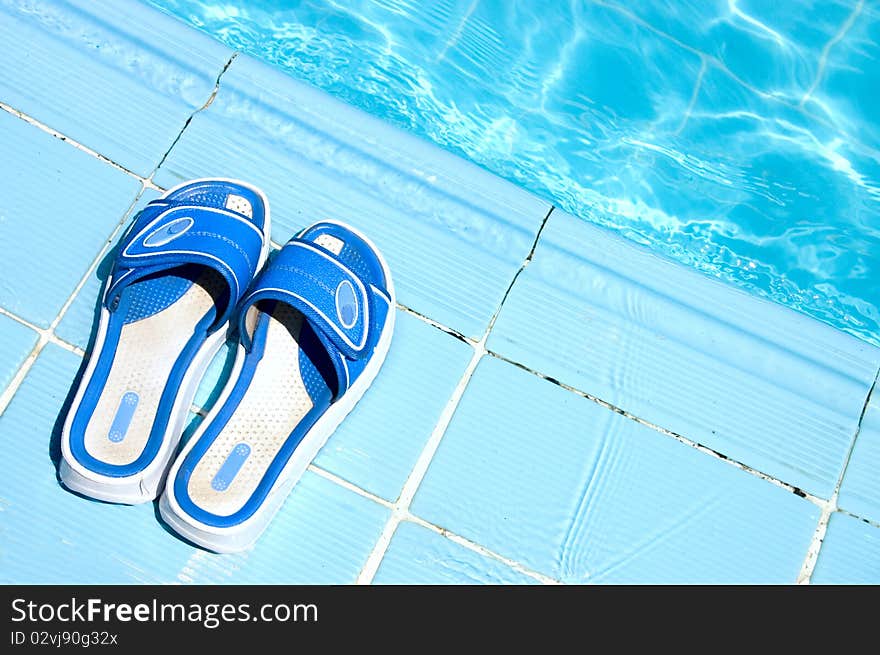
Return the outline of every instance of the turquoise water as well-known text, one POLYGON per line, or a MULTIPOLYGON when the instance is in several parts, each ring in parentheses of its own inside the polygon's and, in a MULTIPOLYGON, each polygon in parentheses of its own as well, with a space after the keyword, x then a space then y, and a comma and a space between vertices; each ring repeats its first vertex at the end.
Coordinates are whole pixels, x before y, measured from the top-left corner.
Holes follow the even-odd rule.
POLYGON ((283 2, 267 0, 148 0, 152 4, 371 113, 433 141, 552 201, 555 205, 723 279, 800 310, 880 346, 880 103, 880 8, 871 2, 706 1, 554 2, 355 0, 348 2, 283 2))

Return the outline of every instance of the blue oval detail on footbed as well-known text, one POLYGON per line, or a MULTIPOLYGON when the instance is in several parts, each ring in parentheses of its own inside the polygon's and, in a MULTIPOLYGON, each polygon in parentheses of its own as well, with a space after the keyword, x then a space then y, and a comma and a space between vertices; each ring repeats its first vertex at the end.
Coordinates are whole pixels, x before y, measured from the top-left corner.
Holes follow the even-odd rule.
POLYGON ((238 443, 232 450, 212 480, 210 485, 217 491, 225 491, 230 485, 250 454, 251 450, 250 446, 244 443, 238 443))
POLYGON ((110 428, 108 435, 108 439, 114 443, 118 443, 124 440, 139 401, 139 396, 134 392, 129 391, 124 394, 121 399, 115 416, 110 428))
POLYGON ((358 315, 358 306, 357 299, 354 288, 348 280, 343 280, 338 286, 335 294, 337 315, 341 324, 345 329, 349 329, 355 325, 358 315))

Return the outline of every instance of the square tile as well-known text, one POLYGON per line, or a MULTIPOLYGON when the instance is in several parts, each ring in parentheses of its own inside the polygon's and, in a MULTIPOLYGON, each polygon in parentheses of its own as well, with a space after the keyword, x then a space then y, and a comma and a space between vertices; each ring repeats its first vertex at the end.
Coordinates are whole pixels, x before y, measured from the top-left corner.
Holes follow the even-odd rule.
POLYGON ((6 154, 0 172, 0 276, 0 306, 41 327, 47 327, 59 312, 115 227, 119 224, 141 187, 136 179, 5 112, 0 112, 0 130, 6 154))
POLYGON ((861 410, 880 363, 880 350, 800 314, 718 282, 572 216, 553 211, 532 260, 509 294, 488 342, 488 349, 600 398, 639 417, 713 449, 730 458, 826 499, 832 494, 857 427, 861 410))
POLYGON ((472 347, 405 313, 398 311, 391 347, 382 369, 370 388, 316 457, 316 464, 389 501, 396 499, 473 354, 472 347))
POLYGON ((4 315, 0 315, 0 394, 4 391, 22 364, 33 349, 38 340, 39 336, 35 331, 4 315))
POLYGON ((880 392, 876 389, 862 419, 861 428, 853 449, 841 486, 838 499, 838 506, 861 517, 880 523, 880 392))
POLYGON ((490 357, 480 362, 411 506, 414 514, 553 578, 572 583, 794 583, 819 518, 819 508, 804 499, 505 362, 490 357))
POLYGON ((845 514, 836 513, 831 516, 829 524, 811 580, 812 584, 880 584, 880 529, 861 520, 845 514))
POLYGON ((0 42, 3 46, 4 65, 0 71, 0 100, 144 177, 157 166, 193 112, 209 100, 217 78, 231 55, 231 50, 181 22, 139 2, 122 3, 111 0, 60 0, 48 3, 35 0, 1 0, 0 5, 0 42))
POLYGON ((50 343, 43 350, 0 420, 0 444, 13 445, 15 456, 0 459, 0 495, 3 499, 3 529, 0 535, 0 577, 5 584, 105 583, 109 584, 156 583, 172 580, 193 549, 167 533, 156 519, 153 505, 123 506, 89 500, 62 489, 56 474, 56 462, 60 452, 59 439, 66 409, 62 412, 67 395, 81 362, 78 356, 50 343))

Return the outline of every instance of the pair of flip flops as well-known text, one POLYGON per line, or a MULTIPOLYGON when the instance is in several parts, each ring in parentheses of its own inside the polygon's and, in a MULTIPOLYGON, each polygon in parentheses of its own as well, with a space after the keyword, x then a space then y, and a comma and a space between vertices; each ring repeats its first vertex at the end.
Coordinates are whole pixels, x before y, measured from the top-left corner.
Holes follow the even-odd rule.
POLYGON ((185 538, 216 552, 241 551, 255 542, 322 445, 371 384, 387 354, 393 332, 395 295, 388 266, 372 242, 351 227, 332 221, 319 222, 303 230, 269 258, 269 203, 254 186, 233 180, 204 178, 175 187, 142 209, 118 245, 113 270, 105 285, 95 343, 62 431, 61 481, 69 489, 100 500, 132 504, 151 501, 161 494, 160 511, 165 522, 185 538), (218 400, 183 449, 176 452, 201 375, 225 341, 230 327, 238 342, 234 365, 218 400))

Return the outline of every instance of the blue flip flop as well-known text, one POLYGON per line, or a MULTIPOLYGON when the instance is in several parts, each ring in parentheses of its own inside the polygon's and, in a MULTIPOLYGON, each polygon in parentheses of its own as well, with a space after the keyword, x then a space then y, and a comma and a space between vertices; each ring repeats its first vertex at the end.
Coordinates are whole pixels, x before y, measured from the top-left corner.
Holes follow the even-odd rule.
POLYGON ((269 204, 261 191, 245 183, 224 179, 201 179, 176 186, 142 209, 117 246, 113 270, 104 287, 96 337, 87 366, 64 425, 61 441, 62 459, 58 470, 63 484, 71 490, 105 501, 133 504, 156 499, 176 448, 201 375, 223 343, 235 307, 266 260, 269 249, 269 204))
POLYGON ((259 537, 321 447, 375 379, 389 349, 395 318, 395 298, 390 272, 379 251, 366 237, 342 223, 324 221, 309 227, 286 244, 271 260, 238 308, 239 344, 233 371, 217 403, 173 463, 160 504, 161 516, 172 528, 191 541, 217 552, 232 552, 249 548, 259 537))

